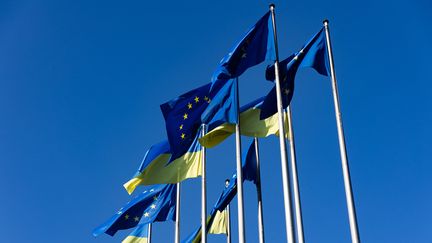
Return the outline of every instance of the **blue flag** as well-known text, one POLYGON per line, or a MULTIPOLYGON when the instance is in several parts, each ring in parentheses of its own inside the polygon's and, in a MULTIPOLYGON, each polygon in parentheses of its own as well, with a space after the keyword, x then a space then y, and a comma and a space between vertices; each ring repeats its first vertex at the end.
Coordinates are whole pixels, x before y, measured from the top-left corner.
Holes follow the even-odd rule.
POLYGON ((236 80, 228 80, 227 82, 223 81, 219 81, 214 83, 210 83, 188 92, 168 102, 161 105, 161 109, 165 119, 167 134, 172 156, 170 162, 185 154, 190 148, 192 144, 196 139, 199 128, 203 123, 206 124, 212 122, 222 122, 237 123, 237 119, 236 96, 236 80))
POLYGON ((273 31, 270 31, 272 22, 271 21, 270 12, 267 12, 245 35, 221 61, 212 77, 212 82, 219 80, 228 80, 239 76, 249 68, 258 64, 266 60, 275 60, 275 51, 273 37, 273 31))
POLYGON ((174 220, 175 216, 176 194, 176 184, 170 184, 168 185, 158 185, 147 187, 145 191, 133 199, 123 207, 119 209, 117 213, 107 221, 93 231, 93 235, 96 236, 105 233, 112 236, 119 230, 129 229, 135 227, 139 224, 146 224, 158 221, 174 220))
MULTIPOLYGON (((323 28, 313 36, 301 50, 280 62, 279 69, 281 84, 281 88, 283 100, 283 107, 286 108, 291 101, 294 90, 294 82, 297 71, 300 67, 311 67, 321 74, 327 76, 330 74, 329 68, 329 64, 326 46, 325 32, 323 28)), ((276 87, 273 87, 266 97, 261 108, 260 119, 264 119, 269 117, 278 112, 277 110, 276 87)), ((266 68, 266 80, 275 81, 275 69, 274 64, 266 68)))

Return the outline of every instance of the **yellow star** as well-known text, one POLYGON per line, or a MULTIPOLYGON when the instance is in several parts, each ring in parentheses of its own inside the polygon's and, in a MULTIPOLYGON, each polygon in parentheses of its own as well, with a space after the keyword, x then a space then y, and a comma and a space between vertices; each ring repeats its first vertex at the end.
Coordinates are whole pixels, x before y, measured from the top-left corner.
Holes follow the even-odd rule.
POLYGON ((209 100, 209 99, 206 95, 204 98, 205 101, 209 100))
POLYGON ((158 200, 158 197, 156 196, 153 197, 154 200, 158 200))
POLYGON ((182 123, 179 127, 179 130, 182 130, 183 129, 183 125, 182 123))
POLYGON ((181 135, 182 140, 183 139, 185 139, 185 134, 183 132, 181 135))
POLYGON ((134 217, 134 221, 137 222, 139 221, 139 217, 135 216, 137 217, 134 217))
POLYGON ((144 215, 145 217, 149 217, 149 213, 147 211, 144 215))
POLYGON ((183 116, 183 117, 185 121, 188 117, 188 114, 186 112, 183 116))
POLYGON ((126 221, 127 219, 128 221, 129 216, 127 213, 125 216, 126 221))
POLYGON ((199 101, 199 97, 197 95, 194 100, 195 100, 195 103, 198 103, 199 101))
POLYGON ((155 203, 154 205, 153 203, 151 206, 151 209, 155 209, 156 207, 155 203))
POLYGON ((188 103, 188 109, 192 109, 192 104, 190 103, 188 103))

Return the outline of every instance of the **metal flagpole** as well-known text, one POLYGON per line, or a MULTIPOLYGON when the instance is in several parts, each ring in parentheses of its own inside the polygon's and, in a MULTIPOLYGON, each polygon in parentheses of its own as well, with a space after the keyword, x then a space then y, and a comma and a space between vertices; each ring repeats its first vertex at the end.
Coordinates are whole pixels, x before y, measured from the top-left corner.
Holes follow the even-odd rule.
POLYGON ((338 135, 339 144, 343 173, 344 183, 347 203, 349 219, 350 226, 351 238, 353 243, 359 243, 360 241, 355 207, 354 202, 354 198, 352 190, 349 168, 346 148, 345 141, 344 132, 342 122, 342 117, 341 113, 337 85, 336 76, 334 66, 333 56, 329 30, 329 21, 324 19, 323 24, 325 29, 326 35, 327 46, 330 68, 334 104, 338 135))
POLYGON ((282 175, 283 183, 284 201, 285 213, 286 229, 287 239, 288 243, 294 243, 295 241, 293 220, 292 213, 290 191, 290 186, 288 168, 286 146, 285 136, 283 103, 282 102, 280 82, 279 75, 279 59, 278 54, 277 35, 275 19, 275 5, 271 3, 270 10, 272 15, 272 19, 274 38, 276 60, 275 61, 275 79, 277 98, 277 102, 279 125, 279 135, 281 158, 282 175))
POLYGON ((177 183, 177 187, 176 204, 176 213, 175 230, 175 243, 180 243, 180 188, 181 184, 179 183, 177 183))
POLYGON ((264 237, 264 224, 263 217, 262 196, 261 187, 260 166, 259 147, 258 138, 256 137, 255 136, 254 140, 256 156, 257 170, 257 181, 256 181, 258 205, 258 219, 259 241, 260 243, 264 243, 265 242, 264 237))
MULTIPOLYGON (((202 197, 201 218, 201 233, 202 231, 201 238, 201 242, 203 243, 207 243, 206 222, 207 209, 206 202, 206 149, 203 145, 202 147, 202 197)), ((207 127, 206 124, 202 124, 202 136, 206 135, 206 131, 207 127)))
POLYGON ((286 112, 287 115, 288 131, 290 150, 291 174, 293 186, 294 202, 295 211, 296 219, 296 224, 298 243, 304 243, 304 238, 303 225, 301 205, 298 178, 296 158, 294 135, 292 122, 292 118, 290 106, 288 106, 286 112))
MULTIPOLYGON (((226 210, 227 214, 227 243, 231 243, 231 227, 230 210, 230 205, 228 204, 225 210, 226 210)), ((230 181, 228 178, 225 182, 225 186, 228 187, 230 181)))
POLYGON ((148 225, 148 243, 151 243, 152 241, 151 235, 152 231, 152 225, 150 222, 148 225))
POLYGON ((239 243, 245 243, 245 229, 244 222, 243 187, 242 163, 241 148, 241 137, 240 133, 239 100, 238 77, 235 81, 236 83, 236 90, 237 98, 236 96, 237 108, 237 113, 236 136, 236 163, 237 183, 238 215, 238 225, 239 243))

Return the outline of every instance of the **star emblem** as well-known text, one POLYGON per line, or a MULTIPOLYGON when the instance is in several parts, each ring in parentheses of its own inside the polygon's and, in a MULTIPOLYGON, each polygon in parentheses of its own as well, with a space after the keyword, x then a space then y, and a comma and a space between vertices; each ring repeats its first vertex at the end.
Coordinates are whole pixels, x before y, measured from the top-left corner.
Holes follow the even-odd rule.
POLYGON ((186 112, 183 116, 183 118, 185 121, 188 117, 188 114, 186 112))
POLYGON ((129 215, 127 213, 124 218, 127 220, 129 219, 129 215))
POLYGON ((159 197, 155 196, 153 198, 155 201, 159 199, 157 198, 159 197))
POLYGON ((182 123, 179 127, 179 130, 182 130, 183 129, 183 125, 182 123))
POLYGON ((204 98, 205 101, 209 100, 209 99, 206 95, 204 98))
POLYGON ((298 60, 298 56, 297 55, 292 59, 297 60, 298 60))
POLYGON ((192 103, 188 103, 188 109, 192 109, 192 103))
POLYGON ((197 95, 194 99, 196 104, 197 103, 199 102, 199 97, 197 95))
POLYGON ((154 205, 153 203, 150 207, 152 208, 150 209, 155 209, 156 207, 155 203, 154 205))
POLYGON ((289 90, 288 89, 284 89, 284 94, 287 95, 289 94, 289 90))
POLYGON ((149 217, 149 213, 147 212, 145 213, 144 214, 145 217, 149 217))
POLYGON ((137 222, 139 221, 139 217, 135 216, 137 217, 134 217, 134 221, 137 222))
POLYGON ((182 140, 183 139, 185 139, 185 134, 183 132, 181 135, 182 140))
POLYGON ((153 192, 154 190, 155 189, 151 189, 150 192, 153 192))

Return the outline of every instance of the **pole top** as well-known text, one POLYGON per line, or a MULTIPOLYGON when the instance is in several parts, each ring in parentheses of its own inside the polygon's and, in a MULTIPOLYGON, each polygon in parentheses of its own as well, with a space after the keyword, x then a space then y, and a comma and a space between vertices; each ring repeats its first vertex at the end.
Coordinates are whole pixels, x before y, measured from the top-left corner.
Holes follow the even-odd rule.
POLYGON ((269 6, 270 10, 273 10, 275 8, 275 4, 273 3, 272 2, 269 6))
POLYGON ((329 24, 329 20, 328 19, 324 19, 323 21, 323 25, 326 26, 329 24))
POLYGON ((228 187, 230 181, 231 180, 227 179, 225 181, 225 186, 228 187))

